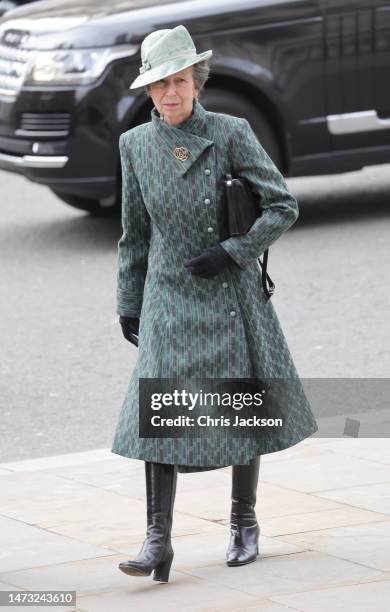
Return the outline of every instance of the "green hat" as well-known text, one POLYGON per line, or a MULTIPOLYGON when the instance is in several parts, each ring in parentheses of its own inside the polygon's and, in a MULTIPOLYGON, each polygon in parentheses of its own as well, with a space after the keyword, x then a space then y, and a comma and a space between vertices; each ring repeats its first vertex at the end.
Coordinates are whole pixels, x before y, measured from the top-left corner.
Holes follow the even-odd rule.
POLYGON ((197 54, 195 46, 191 37, 187 29, 183 25, 179 25, 172 29, 161 29, 153 32, 146 36, 141 45, 141 54, 142 66, 139 70, 140 74, 133 82, 128 89, 137 88, 149 84, 208 58, 212 56, 212 50, 197 54))

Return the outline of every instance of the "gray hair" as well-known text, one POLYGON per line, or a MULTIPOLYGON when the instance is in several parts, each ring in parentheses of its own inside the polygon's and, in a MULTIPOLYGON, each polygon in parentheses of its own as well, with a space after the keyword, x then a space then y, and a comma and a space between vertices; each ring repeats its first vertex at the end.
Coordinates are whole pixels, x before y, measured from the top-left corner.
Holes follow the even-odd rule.
MULTIPOLYGON (((209 59, 206 59, 195 64, 191 67, 193 68, 192 75, 194 82, 195 87, 199 95, 209 77, 210 69, 209 59)), ((143 88, 148 97, 150 97, 149 90, 149 85, 147 85, 143 88)))

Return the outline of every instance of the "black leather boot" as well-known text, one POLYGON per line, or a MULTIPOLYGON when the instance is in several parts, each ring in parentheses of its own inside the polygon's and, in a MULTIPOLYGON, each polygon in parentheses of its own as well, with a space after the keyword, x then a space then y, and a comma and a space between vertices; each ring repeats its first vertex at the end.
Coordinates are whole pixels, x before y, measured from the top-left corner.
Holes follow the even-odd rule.
POLYGON ((150 575, 154 569, 153 581, 168 582, 170 569, 174 555, 171 540, 171 531, 177 480, 177 465, 149 462, 145 462, 147 509, 147 528, 146 537, 138 554, 135 559, 119 563, 119 569, 128 575, 139 576, 150 575))
POLYGON ((258 553, 258 542, 260 534, 260 528, 257 521, 255 511, 256 497, 260 463, 260 454, 253 459, 249 465, 236 465, 232 466, 232 489, 231 526, 229 546, 226 554, 227 566, 236 566, 246 564, 256 560, 258 553))

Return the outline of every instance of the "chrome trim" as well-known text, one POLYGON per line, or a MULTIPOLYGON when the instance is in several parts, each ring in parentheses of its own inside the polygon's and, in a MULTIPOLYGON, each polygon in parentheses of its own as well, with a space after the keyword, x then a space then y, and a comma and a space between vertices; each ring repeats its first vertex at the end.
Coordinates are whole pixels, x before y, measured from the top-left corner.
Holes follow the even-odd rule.
POLYGON ((0 86, 0 95, 6 97, 6 101, 12 100, 16 98, 16 91, 14 90, 2 88, 0 86))
POLYGON ((12 164, 17 166, 35 168, 60 168, 64 167, 68 160, 68 156, 38 156, 33 155, 15 156, 6 154, 0 152, 0 162, 4 162, 12 164))
POLYGON ((34 55, 34 51, 6 45, 0 42, 0 91, 2 95, 9 96, 15 95, 21 88, 34 55))
POLYGON ((33 130, 15 129, 15 135, 21 136, 32 137, 36 137, 43 136, 52 137, 65 136, 69 135, 69 130, 62 130, 52 131, 48 129, 46 130, 33 130))
POLYGON ((335 135, 356 133, 361 132, 368 132, 380 130, 390 129, 390 119, 382 119, 377 116, 377 110, 370 110, 368 111, 362 111, 351 113, 347 113, 335 115, 330 115, 326 116, 328 129, 330 133, 335 135))

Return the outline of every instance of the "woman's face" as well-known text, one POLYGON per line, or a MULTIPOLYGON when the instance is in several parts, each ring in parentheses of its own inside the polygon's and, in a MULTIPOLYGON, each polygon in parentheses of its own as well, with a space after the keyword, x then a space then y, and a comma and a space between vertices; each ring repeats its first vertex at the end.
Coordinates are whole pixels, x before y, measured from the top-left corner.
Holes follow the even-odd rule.
POLYGON ((180 71, 154 82, 149 85, 149 93, 156 108, 159 113, 164 116, 164 120, 169 124, 174 125, 181 122, 191 115, 193 106, 193 98, 197 96, 198 92, 195 88, 193 77, 193 65, 180 71))

